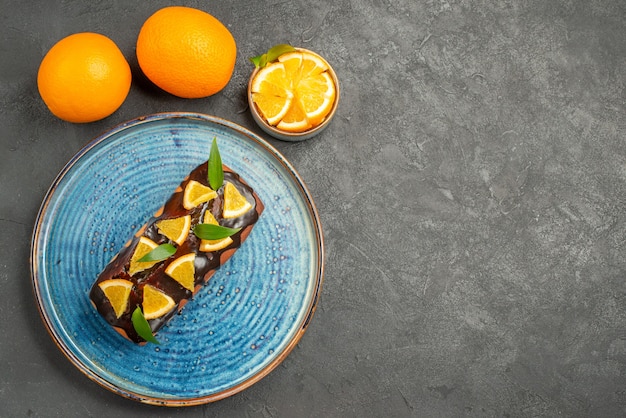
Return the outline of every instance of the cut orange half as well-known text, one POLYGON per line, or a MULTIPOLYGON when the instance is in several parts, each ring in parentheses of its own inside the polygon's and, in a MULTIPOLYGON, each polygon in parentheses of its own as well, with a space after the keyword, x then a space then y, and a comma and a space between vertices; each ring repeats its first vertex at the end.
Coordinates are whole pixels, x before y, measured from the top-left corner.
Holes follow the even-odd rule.
POLYGON ((246 199, 232 183, 226 182, 224 185, 224 204, 222 216, 227 219, 239 217, 252 208, 252 204, 246 199))
MULTIPOLYGON (((231 237, 225 237, 227 238, 212 240, 201 240, 199 247, 199 250, 205 252, 217 251, 222 249, 228 247, 233 241, 231 237)), ((206 224, 210 224, 217 225, 219 224, 211 212, 207 210, 204 215, 203 222, 206 224)))
POLYGON ((186 215, 181 217, 170 219, 165 219, 155 222, 159 232, 160 233, 172 241, 179 245, 182 245, 186 239, 189 233, 191 225, 191 215, 186 215))
POLYGON ((140 259, 151 251, 159 245, 153 241, 145 236, 141 236, 136 246, 133 254, 130 261, 128 272, 129 275, 132 276, 139 272, 143 271, 155 265, 159 261, 153 261, 139 262, 138 260, 140 259))
POLYGON ((98 285, 108 299, 115 313, 117 318, 120 318, 122 314, 126 311, 131 290, 133 286, 133 282, 123 279, 109 279, 98 284, 98 285))
POLYGON ((166 314, 172 310, 176 304, 170 296, 153 286, 146 284, 143 288, 143 300, 142 305, 144 317, 148 320, 158 318, 166 314))
POLYGON ((194 264, 195 260, 195 253, 189 253, 176 259, 166 268, 165 273, 175 280, 185 288, 191 291, 194 291, 195 272, 195 268, 194 264))
POLYGON ((217 193, 209 187, 202 184, 194 180, 190 180, 187 184, 184 191, 183 200, 183 205, 185 209, 190 210, 199 205, 217 197, 217 193))

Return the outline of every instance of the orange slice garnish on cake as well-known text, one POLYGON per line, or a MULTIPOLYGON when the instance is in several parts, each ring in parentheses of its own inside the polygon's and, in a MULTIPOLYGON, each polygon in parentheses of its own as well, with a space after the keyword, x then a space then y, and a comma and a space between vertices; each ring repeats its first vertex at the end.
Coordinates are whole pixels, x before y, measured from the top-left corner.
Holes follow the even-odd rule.
POLYGON ((239 217, 251 209, 252 205, 239 191, 232 183, 226 182, 224 185, 224 204, 222 216, 227 219, 239 217))
POLYGON ((165 219, 157 221, 156 224, 158 231, 172 241, 179 245, 183 244, 187 238, 191 227, 191 215, 185 215, 185 216, 169 219, 165 219))
POLYGON ((159 261, 149 261, 141 262, 137 260, 139 260, 159 245, 147 237, 143 236, 140 237, 134 252, 131 258, 128 273, 131 277, 132 276, 139 272, 146 270, 155 265, 159 261))
MULTIPOLYGON (((202 239, 199 246, 199 250, 205 252, 217 251, 222 249, 228 247, 233 241, 231 237, 228 237, 220 239, 212 240, 208 240, 202 239)), ((219 224, 211 212, 207 210, 204 215, 203 223, 208 224, 219 225, 219 224)))
POLYGON ((170 296, 153 286, 146 284, 143 288, 143 301, 142 303, 143 313, 146 320, 155 319, 160 317, 166 314, 172 310, 176 304, 170 296))
POLYGON ((194 180, 190 180, 187 184, 184 191, 183 198, 183 205, 185 209, 190 210, 201 204, 206 202, 217 197, 217 193, 209 187, 199 182, 194 180))
POLYGON ((121 317, 123 313, 127 310, 129 297, 133 286, 133 282, 123 279, 109 279, 98 284, 98 285, 108 299, 114 311, 117 318, 121 317))
POLYGON ((169 264, 165 271, 166 274, 175 280, 185 288, 191 291, 194 291, 195 271, 195 253, 189 253, 176 259, 169 264))

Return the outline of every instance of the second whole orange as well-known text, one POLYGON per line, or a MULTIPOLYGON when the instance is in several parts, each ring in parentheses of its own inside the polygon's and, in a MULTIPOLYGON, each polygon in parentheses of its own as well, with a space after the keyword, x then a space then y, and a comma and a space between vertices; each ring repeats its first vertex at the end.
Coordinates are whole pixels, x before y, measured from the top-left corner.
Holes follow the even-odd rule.
POLYGON ((182 98, 201 98, 216 94, 227 85, 232 75, 236 59, 236 43, 230 31, 215 17, 201 10, 180 6, 173 6, 160 9, 147 19, 141 29, 137 39, 136 52, 139 66, 148 79, 157 86, 169 93, 182 98))

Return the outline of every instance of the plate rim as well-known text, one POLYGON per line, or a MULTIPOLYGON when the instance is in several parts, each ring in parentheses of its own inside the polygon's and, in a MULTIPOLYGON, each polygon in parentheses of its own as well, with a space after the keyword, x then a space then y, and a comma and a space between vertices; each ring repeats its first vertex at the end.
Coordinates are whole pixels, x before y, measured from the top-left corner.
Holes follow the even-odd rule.
POLYGON ((196 112, 162 112, 137 117, 121 123, 96 136, 74 154, 57 174, 45 194, 36 216, 31 239, 29 258, 31 285, 38 311, 48 333, 57 347, 74 366, 91 380, 108 390, 120 396, 147 404, 174 407, 200 405, 221 400, 243 391, 261 380, 282 363, 299 342, 305 333, 318 306, 324 279, 325 249, 322 225, 319 213, 308 188, 302 178, 289 161, 273 146, 263 138, 238 124, 220 117, 196 112), (160 398, 119 387, 98 374, 81 361, 70 348, 66 346, 55 327, 49 313, 44 308, 42 300, 38 258, 40 237, 42 230, 42 222, 57 188, 76 163, 92 149, 123 131, 145 124, 169 119, 188 119, 221 126, 236 131, 260 146, 287 170, 305 203, 311 220, 316 240, 317 260, 314 271, 315 279, 311 298, 294 335, 281 352, 270 362, 249 378, 233 386, 209 395, 184 398, 160 398))

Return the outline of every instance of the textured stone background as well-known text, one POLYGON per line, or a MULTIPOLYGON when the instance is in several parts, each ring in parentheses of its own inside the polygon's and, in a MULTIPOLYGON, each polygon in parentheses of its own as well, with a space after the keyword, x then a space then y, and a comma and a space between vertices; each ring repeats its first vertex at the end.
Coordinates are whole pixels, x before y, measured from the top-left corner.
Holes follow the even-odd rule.
POLYGON ((134 60, 134 43, 141 24, 154 10, 173 3, 162 1, 1 1, 0 24, 0 361, 0 416, 182 416, 340 417, 351 416, 499 417, 570 416, 617 417, 626 415, 626 171, 626 4, 621 0, 485 0, 183 1, 176 3, 202 8, 227 23, 238 43, 238 61, 232 81, 222 93, 204 100, 181 100, 158 91, 141 76, 134 60), (158 111, 196 111, 223 117, 259 132, 246 109, 244 91, 251 68, 248 58, 281 41, 317 50, 332 63, 341 81, 342 97, 336 120, 321 136, 304 143, 271 142, 290 160, 309 186, 323 221, 327 251, 326 278, 319 310, 301 343, 280 367, 251 389, 215 404, 183 409, 163 409, 137 404, 105 391, 78 372, 56 348, 39 319, 31 289, 28 259, 31 231, 43 195, 60 169, 88 140, 120 122, 158 111), (41 57, 58 39, 78 31, 96 31, 112 37, 131 61, 136 79, 126 103, 113 116, 91 125, 73 125, 54 119, 38 97, 35 79, 41 57))

